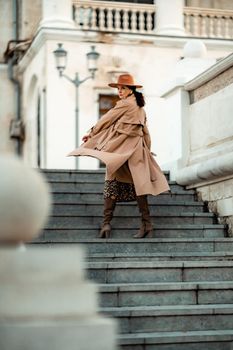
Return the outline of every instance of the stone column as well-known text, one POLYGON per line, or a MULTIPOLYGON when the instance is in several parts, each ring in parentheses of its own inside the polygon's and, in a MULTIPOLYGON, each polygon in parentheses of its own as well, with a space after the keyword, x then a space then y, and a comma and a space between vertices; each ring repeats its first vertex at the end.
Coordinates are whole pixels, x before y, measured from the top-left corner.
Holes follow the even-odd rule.
POLYGON ((159 35, 167 35, 178 36, 185 35, 183 10, 184 4, 183 0, 155 0, 156 8, 156 24, 155 33, 159 35))
POLYGON ((74 28, 74 23, 72 19, 72 0, 42 0, 42 19, 40 23, 40 28, 43 27, 70 28, 74 28))

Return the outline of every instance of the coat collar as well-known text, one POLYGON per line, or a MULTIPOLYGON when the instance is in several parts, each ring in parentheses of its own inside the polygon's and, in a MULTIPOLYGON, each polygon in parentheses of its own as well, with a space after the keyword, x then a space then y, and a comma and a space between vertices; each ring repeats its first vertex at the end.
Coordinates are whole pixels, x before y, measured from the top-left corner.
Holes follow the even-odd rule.
POLYGON ((131 103, 135 101, 136 99, 134 94, 132 94, 125 99, 124 100, 128 102, 132 102, 131 103))

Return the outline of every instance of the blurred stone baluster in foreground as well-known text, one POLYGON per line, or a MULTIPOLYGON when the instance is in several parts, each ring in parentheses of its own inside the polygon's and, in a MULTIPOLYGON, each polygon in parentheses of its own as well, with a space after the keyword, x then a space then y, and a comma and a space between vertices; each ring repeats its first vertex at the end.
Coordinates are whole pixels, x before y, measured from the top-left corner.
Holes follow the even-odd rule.
POLYGON ((96 285, 86 280, 83 265, 84 254, 80 248, 67 249, 55 248, 34 248, 28 247, 24 250, 17 248, 24 242, 29 241, 37 236, 45 223, 49 212, 51 203, 48 186, 43 179, 41 174, 23 164, 20 160, 11 156, 0 155, 0 350, 7 350, 93 350, 116 350, 115 339, 116 329, 114 321, 103 317, 97 313, 98 305, 96 285))

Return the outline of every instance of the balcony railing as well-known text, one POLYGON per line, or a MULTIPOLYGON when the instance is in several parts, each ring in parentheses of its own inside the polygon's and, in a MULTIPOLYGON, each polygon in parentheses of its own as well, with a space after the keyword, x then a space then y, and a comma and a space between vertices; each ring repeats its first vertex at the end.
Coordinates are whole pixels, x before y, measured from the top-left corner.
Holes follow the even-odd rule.
MULTIPOLYGON (((155 34, 156 8, 154 5, 135 4, 129 3, 123 3, 108 1, 73 0, 74 19, 77 25, 77 28, 81 30, 89 30, 105 32, 109 32, 141 34, 155 34)), ((188 7, 184 7, 184 22, 185 30, 188 36, 207 38, 216 38, 229 39, 233 38, 233 11, 225 10, 211 9, 188 7)))
POLYGON ((96 1, 74 0, 74 18, 79 29, 88 30, 95 30, 109 32, 118 32, 148 34, 154 34, 154 21, 155 7, 151 5, 124 3, 105 1, 96 1))
POLYGON ((229 39, 233 38, 233 11, 228 10, 208 9, 204 8, 184 7, 184 22, 186 33, 191 35, 195 37, 212 38, 218 38, 229 39))

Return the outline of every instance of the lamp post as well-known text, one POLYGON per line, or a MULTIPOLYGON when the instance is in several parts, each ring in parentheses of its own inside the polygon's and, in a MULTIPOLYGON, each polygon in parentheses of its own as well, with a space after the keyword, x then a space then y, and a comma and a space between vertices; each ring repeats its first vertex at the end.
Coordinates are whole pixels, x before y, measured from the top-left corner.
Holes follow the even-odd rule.
MULTIPOLYGON (((78 90, 79 86, 87 80, 95 78, 95 74, 98 69, 97 66, 97 61, 100 55, 99 53, 95 51, 95 46, 91 46, 91 51, 86 54, 87 58, 88 68, 90 75, 83 79, 79 79, 79 75, 76 71, 74 79, 71 78, 64 73, 67 63, 67 58, 68 52, 63 48, 61 43, 58 43, 57 49, 53 51, 55 57, 56 67, 59 72, 59 76, 66 78, 70 82, 75 85, 75 131, 76 129, 75 136, 75 145, 77 148, 79 141, 79 111, 78 90)), ((78 170, 78 157, 76 157, 76 167, 78 170)))

